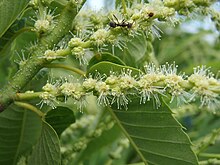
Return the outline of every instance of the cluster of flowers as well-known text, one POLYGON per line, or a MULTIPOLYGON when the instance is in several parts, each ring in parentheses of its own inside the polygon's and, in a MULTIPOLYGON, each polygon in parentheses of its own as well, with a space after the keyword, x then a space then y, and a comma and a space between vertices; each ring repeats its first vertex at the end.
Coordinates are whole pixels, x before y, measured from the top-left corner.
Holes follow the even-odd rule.
POLYGON ((93 11, 84 11, 80 12, 75 21, 75 29, 74 33, 76 36, 92 43, 92 47, 93 46, 97 47, 98 51, 105 49, 109 45, 115 46, 121 49, 126 46, 126 41, 128 41, 130 36, 140 35, 140 32, 143 31, 147 34, 152 33, 159 37, 160 37, 160 30, 155 24, 154 20, 166 21, 170 21, 175 22, 172 19, 175 14, 175 10, 172 8, 166 7, 162 1, 153 1, 149 3, 140 3, 134 2, 131 6, 127 8, 127 13, 123 15, 117 10, 114 10, 110 12, 106 13, 102 11, 97 12, 93 11), (112 22, 116 26, 110 26, 112 22))
POLYGON ((195 68, 193 74, 188 77, 184 75, 177 74, 177 66, 174 64, 167 64, 157 67, 153 64, 145 65, 145 72, 135 76, 133 75, 132 70, 124 69, 119 73, 111 72, 109 76, 103 75, 99 75, 94 78, 90 76, 81 82, 75 82, 75 83, 66 81, 62 83, 54 83, 56 84, 47 83, 43 88, 44 92, 40 96, 43 103, 54 106, 53 102, 56 101, 58 96, 64 96, 66 101, 68 98, 72 98, 78 102, 85 102, 85 96, 92 93, 92 94, 97 96, 97 102, 99 105, 110 106, 115 103, 118 109, 125 108, 126 110, 131 98, 130 96, 135 96, 140 98, 140 103, 145 103, 148 101, 153 100, 157 108, 161 105, 161 96, 170 98, 170 103, 175 99, 177 100, 177 104, 188 103, 199 99, 202 107, 206 107, 214 110, 220 106, 220 81, 216 79, 209 69, 203 66, 195 68))
MULTIPOLYGON (((101 136, 103 132, 109 130, 114 126, 115 122, 109 115, 101 115, 104 113, 101 111, 96 110, 96 111, 90 114, 84 114, 80 119, 76 120, 76 122, 71 125, 62 133, 61 138, 61 152, 63 157, 62 158, 62 164, 68 164, 70 158, 74 158, 78 153, 86 148, 89 143, 90 142, 95 138, 97 138, 101 136)), ((129 146, 129 142, 124 140, 119 144, 122 145, 129 146)))
MULTIPOLYGON (((110 12, 102 11, 97 12, 95 11, 83 10, 79 12, 74 21, 74 27, 72 33, 74 37, 68 42, 67 53, 74 55, 77 60, 79 60, 80 64, 87 64, 87 59, 96 51, 100 52, 104 50, 111 51, 107 49, 109 49, 111 46, 113 55, 115 47, 122 49, 126 48, 126 44, 136 35, 140 35, 143 31, 148 37, 150 33, 160 39, 161 30, 156 26, 157 22, 166 22, 175 25, 175 23, 179 21, 177 16, 177 12, 180 14, 187 11, 189 14, 197 7, 209 7, 213 3, 212 1, 196 0, 179 1, 179 0, 172 1, 168 0, 160 1, 162 0, 154 0, 147 3, 139 3, 135 1, 126 9, 126 13, 122 15, 118 9, 110 12), (115 26, 111 26, 110 22, 111 23, 115 26)), ((37 17, 34 26, 36 31, 41 34, 42 33, 49 34, 49 32, 55 27, 57 23, 55 19, 58 15, 54 17, 55 11, 46 8, 45 9, 36 13, 37 17)), ((48 51, 44 58, 55 59, 60 57, 59 52, 54 53, 50 52, 48 55, 48 51)), ((72 4, 79 4, 82 2, 73 0, 72 4)))
POLYGON ((45 8, 45 9, 41 11, 42 10, 37 10, 36 13, 36 17, 37 17, 35 21, 35 19, 31 19, 35 22, 34 25, 34 30, 40 34, 47 33, 48 33, 55 27, 56 23, 57 23, 55 19, 58 15, 55 15, 55 10, 53 10, 53 11, 47 8, 45 8))

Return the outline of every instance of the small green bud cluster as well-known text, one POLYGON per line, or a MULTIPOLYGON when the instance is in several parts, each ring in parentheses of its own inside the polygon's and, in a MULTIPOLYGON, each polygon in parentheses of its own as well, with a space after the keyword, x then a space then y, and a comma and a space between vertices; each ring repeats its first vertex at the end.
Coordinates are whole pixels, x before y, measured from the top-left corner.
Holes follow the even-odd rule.
POLYGON ((71 97, 75 99, 76 100, 80 100, 84 95, 85 97, 85 92, 82 88, 82 85, 80 83, 76 83, 66 82, 62 84, 59 89, 59 92, 66 97, 71 97))
POLYGON ((24 156, 21 156, 18 161, 17 164, 18 165, 26 165, 27 163, 26 164, 27 160, 25 159, 28 159, 24 156))
POLYGON ((109 130, 114 126, 115 122, 116 121, 112 120, 111 116, 107 116, 105 117, 104 117, 103 121, 100 122, 92 133, 90 133, 89 137, 92 138, 96 138, 102 135, 103 132, 109 130))
POLYGON ((100 29, 95 32, 88 38, 86 39, 82 39, 78 37, 72 37, 68 43, 68 49, 70 50, 70 54, 74 55, 76 59, 78 59, 80 63, 80 65, 82 64, 86 64, 88 63, 87 60, 88 57, 94 53, 90 50, 97 48, 97 51, 102 51, 103 46, 104 47, 108 45, 106 44, 111 44, 115 46, 117 46, 121 48, 122 45, 124 45, 123 42, 120 38, 115 37, 115 36, 111 31, 104 29, 100 29))
POLYGON ((80 63, 80 65, 85 64, 87 64, 88 63, 86 57, 90 52, 89 50, 91 45, 89 41, 86 42, 81 39, 82 38, 74 37, 76 38, 71 38, 71 39, 68 43, 68 47, 70 50, 72 55, 74 55, 76 59, 78 59, 80 63))
POLYGON ((34 26, 34 30, 40 34, 44 34, 50 32, 55 27, 56 23, 56 21, 54 21, 54 18, 57 16, 54 16, 54 11, 49 10, 51 9, 45 8, 44 7, 43 11, 40 10, 36 12, 36 14, 37 20, 32 19, 35 21, 34 26))
POLYGON ((77 101, 85 100, 85 95, 92 93, 97 96, 97 104, 106 106, 116 104, 118 109, 123 108, 127 109, 127 106, 130 100, 129 97, 134 95, 140 97, 140 103, 144 103, 153 99, 157 107, 161 106, 160 97, 163 96, 171 96, 170 103, 175 99, 179 105, 193 101, 199 99, 201 103, 201 107, 206 107, 210 109, 217 109, 220 105, 220 81, 214 78, 212 73, 205 67, 199 67, 195 68, 194 73, 188 77, 184 75, 177 75, 177 66, 174 64, 167 64, 157 67, 153 64, 145 65, 145 73, 140 74, 135 76, 132 74, 132 70, 126 69, 122 70, 120 74, 118 73, 110 72, 110 76, 103 76, 100 78, 94 78, 90 77, 85 79, 82 83, 76 82, 78 83, 65 82, 58 85, 55 90, 53 86, 49 91, 48 84, 42 88, 47 92, 47 97, 44 95, 45 101, 42 102, 48 104, 47 100, 49 99, 54 100, 56 96, 60 95, 65 97, 66 99, 70 97, 77 101))
POLYGON ((121 158, 123 150, 129 147, 129 140, 126 138, 124 138, 120 140, 117 145, 118 145, 116 149, 115 150, 115 151, 110 152, 109 155, 111 159, 117 159, 121 158))
POLYGON ((99 122, 97 126, 97 121, 100 116, 96 113, 94 114, 88 115, 90 114, 85 115, 78 120, 64 131, 62 135, 62 139, 66 139, 68 140, 72 139, 80 133, 78 132, 84 131, 82 132, 86 133, 86 137, 91 140, 91 138, 99 137, 102 133, 103 131, 111 129, 114 125, 114 120, 109 116, 105 116, 100 123, 99 122))
POLYGON ((131 15, 131 19, 134 21, 138 21, 143 27, 145 22, 146 22, 150 23, 153 19, 157 19, 165 21, 168 20, 166 19, 175 15, 175 10, 172 8, 166 7, 162 1, 152 1, 154 2, 143 4, 142 6, 138 5, 133 5, 131 9, 134 11, 130 13, 131 15))
POLYGON ((177 11, 178 11, 179 14, 184 15, 188 15, 196 9, 198 9, 200 7, 210 7, 211 5, 214 1, 210 0, 164 0, 164 5, 168 7, 173 8, 177 11))
POLYGON ((214 10, 209 10, 209 12, 208 12, 211 16, 212 21, 214 22, 217 30, 220 31, 220 13, 214 10))
POLYGON ((66 57, 69 53, 69 49, 65 49, 59 48, 61 49, 54 50, 56 49, 52 50, 49 49, 44 52, 43 56, 39 56, 39 58, 43 58, 47 60, 48 61, 52 61, 58 59, 66 58, 66 57))
POLYGON ((66 57, 61 55, 64 53, 62 52, 66 50, 62 49, 59 49, 57 50, 46 50, 43 57, 41 58, 44 58, 48 60, 49 61, 62 58, 64 58, 66 57))
POLYGON ((41 109, 44 104, 45 104, 52 107, 53 109, 56 108, 55 103, 59 103, 56 98, 56 97, 58 94, 58 90, 57 88, 59 83, 58 82, 54 83, 49 83, 49 82, 48 80, 47 84, 42 87, 42 90, 45 92, 42 92, 39 96, 40 100, 41 99, 40 103, 37 104, 41 106, 40 107, 41 109))
POLYGON ((209 109, 214 109, 219 108, 220 104, 220 94, 219 96, 220 88, 220 81, 214 78, 214 74, 209 71, 209 69, 203 66, 201 67, 194 68, 194 74, 191 75, 188 79, 188 80, 193 86, 192 91, 193 89, 193 96, 192 98, 199 96, 200 96, 201 107, 202 106, 208 106, 209 109))
POLYGON ((199 111, 198 106, 194 104, 185 104, 180 107, 176 107, 178 108, 174 109, 175 113, 174 116, 178 119, 179 119, 186 116, 192 116, 198 113, 199 111))
POLYGON ((108 17, 106 11, 95 11, 87 9, 85 10, 81 10, 80 12, 75 19, 74 24, 74 31, 78 33, 87 34, 91 33, 99 29, 105 28, 107 23, 108 23, 108 17))
POLYGON ((76 152, 82 151, 82 150, 86 148, 88 143, 95 138, 101 136, 103 132, 108 130, 112 128, 114 125, 114 120, 112 120, 111 116, 107 115, 108 116, 102 116, 102 111, 97 111, 97 113, 93 114, 85 114, 78 120, 64 131, 62 134, 62 139, 61 137, 63 144, 61 150, 62 154, 65 155, 64 161, 70 157, 75 156, 76 152), (73 142, 70 145, 69 141, 73 142), (96 122, 99 121, 101 122, 96 122))
POLYGON ((86 92, 83 88, 81 83, 77 82, 68 82, 68 81, 66 78, 62 83, 58 81, 55 83, 49 83, 49 82, 44 86, 42 88, 44 92, 41 93, 39 97, 42 99, 40 103, 41 107, 45 104, 50 106, 53 108, 57 107, 55 105, 56 102, 58 104, 60 100, 59 99, 60 97, 64 97, 64 101, 66 102, 68 98, 73 98, 75 102, 75 103, 80 110, 84 107, 86 102, 85 101, 86 92))
MULTIPOLYGON (((91 43, 98 48, 98 51, 102 51, 101 50, 100 48, 105 47, 110 44, 110 45, 118 47, 121 49, 125 46, 125 38, 121 37, 122 34, 118 34, 119 30, 118 32, 112 31, 105 29, 100 29, 98 30, 91 35, 90 39, 91 43)), ((124 37, 126 37, 125 35, 124 37)))
POLYGON ((30 0, 29 3, 30 6, 34 8, 37 8, 38 6, 38 1, 36 0, 30 0))
MULTIPOLYGON (((196 143, 193 148, 194 151, 196 151, 196 153, 201 153, 205 149, 210 146, 212 146, 217 142, 218 142, 219 137, 220 133, 220 129, 214 129, 213 131, 209 133, 205 136, 202 137, 204 138, 201 138, 194 143, 196 143)), ((210 164, 212 164, 211 162, 210 164)), ((214 162, 213 164, 215 164, 214 162)))
POLYGON ((94 45, 100 46, 104 46, 106 42, 108 37, 109 37, 109 31, 108 31, 104 29, 100 29, 96 31, 96 33, 95 31, 91 37, 91 41, 95 42, 94 43, 94 45))

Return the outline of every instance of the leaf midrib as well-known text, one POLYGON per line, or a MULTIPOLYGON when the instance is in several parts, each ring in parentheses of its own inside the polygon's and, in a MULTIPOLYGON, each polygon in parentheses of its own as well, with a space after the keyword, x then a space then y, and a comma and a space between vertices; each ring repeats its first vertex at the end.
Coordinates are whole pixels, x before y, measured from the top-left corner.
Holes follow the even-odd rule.
POLYGON ((115 120, 122 131, 129 140, 132 145, 138 154, 141 158, 145 165, 148 165, 147 161, 140 151, 137 147, 133 140, 129 135, 128 133, 122 125, 120 121, 111 109, 112 108, 107 107, 107 108, 111 115, 115 120))

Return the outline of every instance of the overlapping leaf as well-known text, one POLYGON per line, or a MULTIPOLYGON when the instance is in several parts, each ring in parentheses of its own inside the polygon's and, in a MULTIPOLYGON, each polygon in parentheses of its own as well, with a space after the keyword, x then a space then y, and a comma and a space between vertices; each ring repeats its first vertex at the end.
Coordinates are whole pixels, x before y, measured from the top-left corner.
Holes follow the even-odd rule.
POLYGON ((31 111, 19 109, 20 108, 13 108, 11 107, 5 111, 0 114, 0 164, 5 165, 13 165, 17 164, 17 162, 21 155, 31 150, 33 145, 35 144, 40 136, 42 126, 42 122, 39 116, 31 111))
POLYGON ((10 26, 16 19, 19 15, 24 9, 27 5, 29 1, 30 0, 4 0, 0 2, 0 34, 0 38, 10 26))
POLYGON ((60 145, 59 139, 56 133, 50 125, 45 122, 43 124, 41 136, 38 141, 33 150, 33 152, 28 162, 28 165, 59 165, 61 160, 60 145))

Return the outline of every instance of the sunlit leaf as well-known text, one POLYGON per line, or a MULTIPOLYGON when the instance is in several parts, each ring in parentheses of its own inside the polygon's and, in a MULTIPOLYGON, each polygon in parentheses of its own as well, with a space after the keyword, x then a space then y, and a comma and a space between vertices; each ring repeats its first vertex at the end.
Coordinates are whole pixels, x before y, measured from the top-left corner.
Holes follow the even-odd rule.
POLYGON ((143 161, 152 164, 169 165, 167 164, 190 165, 194 165, 198 164, 197 159, 191 148, 191 144, 187 135, 183 132, 182 127, 174 118, 171 112, 164 102, 161 107, 156 110, 153 106, 151 101, 146 104, 139 104, 139 99, 134 99, 128 106, 128 110, 110 110, 110 111, 120 126, 143 161))

